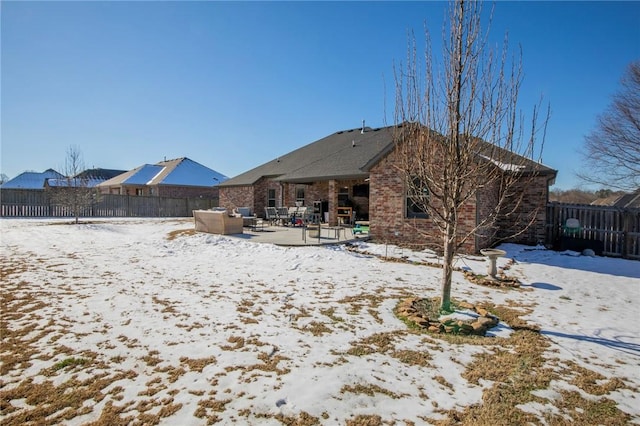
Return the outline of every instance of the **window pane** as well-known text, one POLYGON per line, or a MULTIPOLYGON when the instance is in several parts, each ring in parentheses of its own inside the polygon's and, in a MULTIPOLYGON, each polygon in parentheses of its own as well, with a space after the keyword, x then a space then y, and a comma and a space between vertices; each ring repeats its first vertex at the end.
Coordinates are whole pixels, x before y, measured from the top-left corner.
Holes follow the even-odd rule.
POLYGON ((429 203, 429 192, 427 186, 423 185, 420 179, 416 177, 412 179, 412 184, 407 185, 406 204, 406 218, 428 218, 428 214, 425 206, 429 203))
POLYGON ((276 205, 276 190, 274 189, 268 189, 267 202, 267 207, 275 207, 276 205))
POLYGON ((303 187, 299 187, 297 188, 296 189, 296 202, 304 204, 305 196, 305 192, 303 187))

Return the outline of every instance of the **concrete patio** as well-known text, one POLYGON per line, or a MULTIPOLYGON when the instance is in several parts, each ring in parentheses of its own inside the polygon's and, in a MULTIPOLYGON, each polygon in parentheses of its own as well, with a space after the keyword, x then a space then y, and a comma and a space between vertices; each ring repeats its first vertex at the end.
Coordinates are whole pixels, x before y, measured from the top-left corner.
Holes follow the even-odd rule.
POLYGON ((258 226, 254 228, 245 227, 242 234, 233 234, 228 236, 236 238, 240 238, 259 243, 270 243, 283 246, 312 246, 338 244, 342 244, 353 241, 361 240, 365 240, 369 238, 369 234, 354 234, 351 227, 335 227, 321 226, 319 236, 310 237, 310 229, 304 227, 300 227, 269 225, 265 223, 264 227, 258 226))

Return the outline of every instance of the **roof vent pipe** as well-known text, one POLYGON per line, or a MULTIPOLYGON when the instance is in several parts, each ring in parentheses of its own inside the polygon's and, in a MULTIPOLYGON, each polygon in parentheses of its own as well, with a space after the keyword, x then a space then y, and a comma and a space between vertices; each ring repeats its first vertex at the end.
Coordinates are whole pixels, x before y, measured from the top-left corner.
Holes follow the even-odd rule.
POLYGON ((365 130, 365 120, 363 119, 362 121, 362 125, 361 134, 364 134, 365 130))
POLYGON ((355 147, 356 146, 355 141, 356 140, 352 140, 352 147, 355 147))

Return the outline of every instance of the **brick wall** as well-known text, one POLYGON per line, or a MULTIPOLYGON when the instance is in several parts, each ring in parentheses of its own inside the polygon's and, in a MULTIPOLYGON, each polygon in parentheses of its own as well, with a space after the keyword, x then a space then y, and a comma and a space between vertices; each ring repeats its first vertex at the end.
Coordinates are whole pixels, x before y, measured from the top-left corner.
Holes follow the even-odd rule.
MULTIPOLYGON (((418 247, 429 247, 438 250, 442 245, 442 236, 440 231, 431 219, 406 219, 405 214, 405 189, 402 174, 397 171, 395 152, 392 152, 371 170, 370 181, 370 234, 374 240, 418 247)), ((516 194, 505 206, 495 220, 491 220, 466 241, 461 250, 464 253, 476 253, 481 249, 503 241, 527 244, 535 244, 539 241, 544 241, 546 221, 546 206, 548 198, 548 185, 546 176, 523 176, 513 189, 516 194), (512 214, 504 214, 514 209, 514 202, 521 202, 512 214)), ((499 200, 499 184, 496 183, 478 190, 475 199, 470 200, 459 212, 459 224, 458 235, 463 236, 491 215, 499 200)))
POLYGON ((476 233, 476 251, 493 245, 495 241, 498 229, 495 220, 491 218, 492 213, 499 200, 499 186, 498 182, 494 182, 493 184, 478 190, 476 194, 477 210, 478 208, 477 217, 479 228, 476 233), (480 225, 485 221, 486 225, 480 225))
POLYGON ((247 186, 220 187, 219 192, 219 206, 226 208, 229 212, 238 207, 254 207, 254 187, 249 185, 247 186))
MULTIPOLYGON (((431 248, 441 253, 443 243, 443 235, 438 227, 431 218, 406 218, 406 190, 402 174, 398 172, 394 151, 375 166, 370 173, 370 207, 369 211, 370 223, 370 234, 376 242, 386 242, 418 248, 431 248)), ((472 198, 459 212, 458 235, 463 235, 471 231, 476 224, 476 202, 472 198)), ((477 243, 475 237, 469 237, 460 250, 464 253, 475 253, 477 249, 477 243)))
MULTIPOLYGON (((515 189, 518 196, 522 195, 522 199, 519 206, 514 211, 507 216, 501 215, 496 223, 498 230, 495 237, 503 241, 525 244, 536 244, 541 241, 545 241, 546 233, 546 205, 548 201, 548 185, 546 176, 536 176, 532 177, 523 177, 517 185, 515 189), (531 223, 531 225, 523 232, 521 231, 531 223)), ((507 205, 503 211, 513 210, 513 205, 507 205)))

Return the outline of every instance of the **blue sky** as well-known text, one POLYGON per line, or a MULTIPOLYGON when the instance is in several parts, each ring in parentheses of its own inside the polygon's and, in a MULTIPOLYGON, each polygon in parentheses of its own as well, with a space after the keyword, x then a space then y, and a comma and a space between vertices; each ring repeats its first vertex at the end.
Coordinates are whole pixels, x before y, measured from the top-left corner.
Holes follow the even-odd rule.
MULTIPOLYGON (((79 146, 87 166, 128 170, 140 165, 184 156, 231 177, 338 130, 360 127, 362 120, 374 128, 393 123, 393 66, 406 58, 407 32, 413 30, 422 43, 425 21, 432 34, 434 49, 438 51, 447 3, 437 2, 1 2, 1 172, 12 178, 26 170, 62 169, 68 146, 79 146)), ((496 2, 490 39, 499 44, 508 30, 511 49, 522 48, 525 76, 519 102, 527 117, 542 95, 552 108, 542 162, 559 170, 556 188, 566 189, 580 185, 573 173, 581 167, 580 151, 585 137, 608 104, 628 63, 640 58, 640 2, 496 2)))

